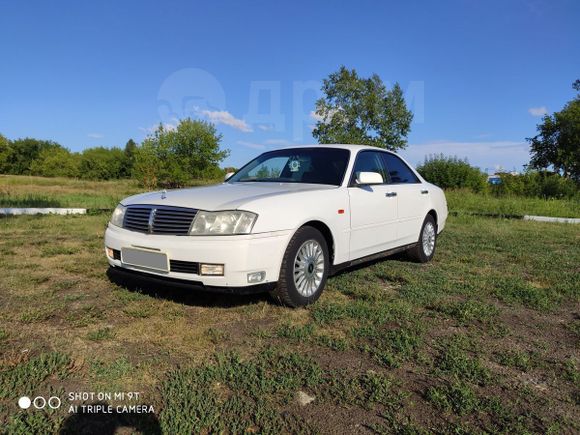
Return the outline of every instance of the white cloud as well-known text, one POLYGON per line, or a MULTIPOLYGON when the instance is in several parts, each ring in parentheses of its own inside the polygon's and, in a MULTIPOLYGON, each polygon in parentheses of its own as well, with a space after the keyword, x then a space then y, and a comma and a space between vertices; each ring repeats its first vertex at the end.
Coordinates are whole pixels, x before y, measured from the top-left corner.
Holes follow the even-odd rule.
POLYGON ((100 139, 104 137, 104 135, 99 133, 90 133, 87 135, 89 138, 96 139, 100 139))
POLYGON ((230 113, 226 111, 219 111, 201 110, 200 113, 208 118, 212 122, 219 124, 224 124, 234 128, 243 132, 252 132, 252 129, 244 120, 236 118, 230 113))
POLYGON ((467 158, 470 164, 480 167, 482 169, 500 166, 510 169, 514 167, 518 168, 529 162, 529 145, 525 142, 521 141, 488 141, 460 142, 441 140, 418 144, 411 144, 404 150, 399 153, 413 165, 419 164, 423 162, 426 156, 436 154, 443 154, 447 156, 456 156, 460 158, 467 158))
POLYGON ((535 117, 539 117, 543 116, 549 112, 545 106, 541 106, 539 107, 532 107, 528 109, 528 111, 531 115, 535 117))
POLYGON ((244 141, 237 141, 236 143, 239 145, 246 146, 244 147, 255 149, 265 149, 266 147, 266 145, 265 144, 261 144, 244 141))
POLYGON ((310 118, 318 122, 322 122, 323 121, 323 117, 315 112, 316 111, 311 111, 309 114, 310 118))
POLYGON ((330 122, 330 121, 336 112, 337 113, 340 109, 329 109, 328 113, 326 118, 321 115, 320 115, 315 111, 310 111, 309 115, 312 120, 319 122, 330 122))
POLYGON ((269 131, 273 129, 272 125, 260 124, 257 125, 258 129, 259 129, 263 131, 269 131))
POLYGON ((177 129, 178 120, 174 118, 173 123, 157 123, 149 127, 139 127, 139 130, 143 132, 148 135, 153 133, 157 130, 160 125, 163 125, 163 128, 168 131, 173 131, 177 129))

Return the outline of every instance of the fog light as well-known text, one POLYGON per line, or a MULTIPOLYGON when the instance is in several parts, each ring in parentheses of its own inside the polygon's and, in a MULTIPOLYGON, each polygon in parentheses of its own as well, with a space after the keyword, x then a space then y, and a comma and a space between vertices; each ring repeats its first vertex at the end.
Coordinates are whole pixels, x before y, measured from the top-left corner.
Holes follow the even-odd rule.
POLYGON ((262 271, 258 272, 248 273, 247 278, 248 283, 257 283, 261 282, 265 279, 266 275, 266 271, 262 271))
POLYGON ((222 264, 202 264, 204 263, 200 264, 200 274, 203 275, 223 276, 224 274, 224 265, 222 264))
POLYGON ((106 253, 109 258, 113 259, 114 257, 114 253, 112 248, 108 247, 106 247, 106 253))

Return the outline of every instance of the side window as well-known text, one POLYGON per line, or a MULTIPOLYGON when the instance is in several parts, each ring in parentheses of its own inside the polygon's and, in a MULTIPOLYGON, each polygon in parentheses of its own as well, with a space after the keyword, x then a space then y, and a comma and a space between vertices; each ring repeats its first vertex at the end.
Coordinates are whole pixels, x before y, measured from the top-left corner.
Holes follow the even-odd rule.
POLYGON ((385 183, 388 181, 386 169, 383 160, 380 155, 384 153, 370 151, 362 151, 357 155, 355 165, 353 171, 353 175, 351 179, 352 184, 356 178, 357 174, 361 172, 374 172, 378 173, 382 176, 385 183))
POLYGON ((400 158, 395 155, 388 153, 383 153, 383 159, 385 164, 387 168, 390 179, 391 184, 419 183, 419 179, 417 177, 413 172, 400 158))

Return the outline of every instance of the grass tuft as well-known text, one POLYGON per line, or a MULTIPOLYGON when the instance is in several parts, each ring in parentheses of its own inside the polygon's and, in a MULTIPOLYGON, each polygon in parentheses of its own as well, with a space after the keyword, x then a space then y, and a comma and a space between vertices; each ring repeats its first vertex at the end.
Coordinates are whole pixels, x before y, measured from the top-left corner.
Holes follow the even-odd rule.
POLYGON ((61 380, 68 376, 71 361, 68 355, 56 352, 42 354, 16 366, 0 371, 0 399, 5 399, 11 396, 31 395, 38 389, 39 385, 49 377, 54 377, 61 380))

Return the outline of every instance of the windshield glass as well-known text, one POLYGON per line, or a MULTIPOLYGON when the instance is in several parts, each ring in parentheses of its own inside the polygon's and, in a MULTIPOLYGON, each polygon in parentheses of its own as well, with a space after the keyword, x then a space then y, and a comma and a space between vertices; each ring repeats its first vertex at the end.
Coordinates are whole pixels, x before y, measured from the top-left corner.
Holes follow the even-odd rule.
POLYGON ((341 185, 349 159, 350 152, 345 149, 327 148, 322 145, 314 148, 300 148, 286 149, 264 153, 246 165, 230 178, 227 182, 265 182, 304 183, 341 185))

